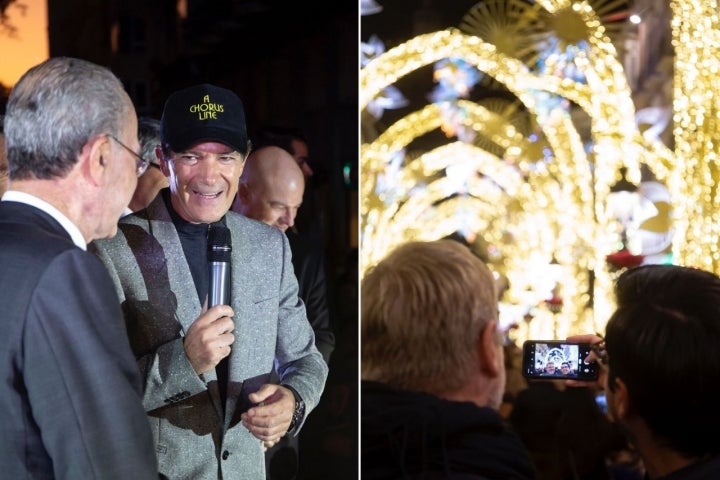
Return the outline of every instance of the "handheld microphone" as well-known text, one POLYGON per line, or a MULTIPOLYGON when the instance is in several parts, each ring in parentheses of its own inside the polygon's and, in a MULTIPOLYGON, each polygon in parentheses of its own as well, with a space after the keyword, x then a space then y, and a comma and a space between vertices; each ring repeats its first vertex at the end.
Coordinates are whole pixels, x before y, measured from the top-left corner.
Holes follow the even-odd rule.
POLYGON ((207 241, 209 273, 208 308, 218 305, 230 305, 231 255, 232 247, 230 230, 226 227, 219 224, 209 226, 207 241))
MULTIPOLYGON (((209 271, 208 308, 218 305, 230 305, 231 257, 231 234, 228 228, 220 224, 211 224, 208 230, 207 245, 209 271)), ((217 379, 224 411, 227 394, 228 374, 228 361, 226 356, 216 366, 217 379)))

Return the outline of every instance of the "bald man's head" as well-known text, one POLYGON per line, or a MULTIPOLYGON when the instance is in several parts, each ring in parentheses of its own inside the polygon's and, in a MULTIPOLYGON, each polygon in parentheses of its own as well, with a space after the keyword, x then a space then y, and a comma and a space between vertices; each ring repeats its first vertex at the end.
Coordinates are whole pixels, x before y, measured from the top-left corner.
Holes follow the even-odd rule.
POLYGON ((258 220, 284 231, 293 226, 297 211, 302 202, 304 190, 304 175, 294 158, 287 152, 281 148, 273 146, 268 146, 252 151, 246 160, 239 184, 238 195, 231 209, 250 218, 258 220))

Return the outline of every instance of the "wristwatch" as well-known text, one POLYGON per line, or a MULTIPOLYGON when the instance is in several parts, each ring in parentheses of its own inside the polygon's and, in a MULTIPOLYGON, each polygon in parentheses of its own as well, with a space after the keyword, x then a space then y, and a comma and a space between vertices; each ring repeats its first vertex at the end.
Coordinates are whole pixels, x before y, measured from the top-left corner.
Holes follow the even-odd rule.
POLYGON ((305 414, 305 404, 304 402, 296 390, 292 387, 288 385, 282 385, 289 389, 293 394, 295 401, 295 406, 291 422, 286 433, 295 433, 296 428, 301 424, 305 414))

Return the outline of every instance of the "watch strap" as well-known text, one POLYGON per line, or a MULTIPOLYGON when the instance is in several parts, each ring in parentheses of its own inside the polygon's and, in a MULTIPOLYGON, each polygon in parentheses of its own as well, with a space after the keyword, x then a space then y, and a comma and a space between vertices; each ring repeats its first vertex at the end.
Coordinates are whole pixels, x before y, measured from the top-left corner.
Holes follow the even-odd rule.
POLYGON ((294 397, 295 401, 295 407, 293 413, 292 419, 286 434, 294 434, 300 425, 301 425, 305 415, 305 404, 297 391, 292 387, 288 385, 281 385, 283 386, 291 391, 294 397))

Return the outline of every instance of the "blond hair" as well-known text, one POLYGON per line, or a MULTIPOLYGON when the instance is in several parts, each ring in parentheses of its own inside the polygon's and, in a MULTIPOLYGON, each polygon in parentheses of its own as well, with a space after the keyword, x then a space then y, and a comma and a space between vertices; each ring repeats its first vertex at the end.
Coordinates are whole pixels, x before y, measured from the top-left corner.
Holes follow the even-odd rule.
POLYGON ((453 240, 415 241, 402 244, 366 273, 361 282, 361 375, 364 380, 374 380, 401 388, 439 394, 460 388, 477 366, 477 348, 479 336, 488 323, 498 319, 498 305, 493 276, 488 267, 465 246, 453 240))

